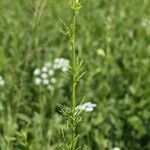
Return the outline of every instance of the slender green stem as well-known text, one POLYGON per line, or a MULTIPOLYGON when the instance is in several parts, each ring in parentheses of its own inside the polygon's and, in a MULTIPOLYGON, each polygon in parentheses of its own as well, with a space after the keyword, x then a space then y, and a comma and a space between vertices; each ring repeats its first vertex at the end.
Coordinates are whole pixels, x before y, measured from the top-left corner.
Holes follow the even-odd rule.
MULTIPOLYGON (((73 11, 73 15, 72 30, 72 37, 71 41, 72 51, 72 109, 73 119, 75 114, 76 100, 76 55, 75 51, 76 47, 75 45, 76 41, 76 13, 77 12, 73 11)), ((76 146, 74 142, 74 139, 76 135, 75 131, 76 129, 75 125, 75 121, 74 118, 72 123, 73 127, 72 132, 72 137, 71 150, 75 150, 75 146, 76 146)))
POLYGON ((73 17, 73 24, 72 39, 72 108, 73 112, 75 112, 76 102, 76 76, 75 78, 76 70, 76 61, 75 46, 75 39, 76 25, 76 16, 74 12, 73 17))

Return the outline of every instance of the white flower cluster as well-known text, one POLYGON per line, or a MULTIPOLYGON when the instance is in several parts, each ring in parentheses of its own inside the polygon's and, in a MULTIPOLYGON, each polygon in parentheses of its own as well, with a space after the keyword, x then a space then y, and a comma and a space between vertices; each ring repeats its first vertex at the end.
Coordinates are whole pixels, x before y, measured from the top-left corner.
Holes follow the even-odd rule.
POLYGON ((90 102, 86 102, 88 103, 85 103, 76 107, 76 112, 82 111, 89 112, 93 111, 96 106, 96 104, 90 102))
POLYGON ((55 73, 52 67, 51 68, 51 64, 47 63, 41 68, 36 68, 33 73, 35 77, 34 81, 35 85, 42 85, 46 86, 48 90, 53 90, 53 88, 54 84, 58 81, 57 80, 54 76, 54 72, 55 73))
POLYGON ((0 87, 4 86, 5 82, 2 76, 0 76, 0 87))
POLYGON ((56 69, 60 69, 64 72, 68 71, 69 67, 69 60, 62 58, 56 58, 54 61, 53 68, 56 69))
POLYGON ((54 85, 57 81, 57 79, 53 76, 55 75, 55 71, 59 69, 63 71, 64 72, 68 71, 69 67, 69 60, 62 58, 56 58, 52 64, 50 63, 45 63, 42 68, 36 68, 33 73, 35 78, 34 81, 35 85, 39 86, 40 85, 46 86, 49 91, 50 89, 50 91, 54 89, 54 85))

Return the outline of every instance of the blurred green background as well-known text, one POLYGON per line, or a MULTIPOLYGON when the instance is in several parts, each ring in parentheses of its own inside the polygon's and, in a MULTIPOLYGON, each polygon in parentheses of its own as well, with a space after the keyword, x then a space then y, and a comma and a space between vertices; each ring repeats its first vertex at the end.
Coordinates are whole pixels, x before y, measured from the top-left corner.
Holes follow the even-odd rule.
MULTIPOLYGON (((80 133, 80 138, 79 143, 83 150, 110 150, 114 147, 119 147, 123 150, 150 150, 150 6, 150 0, 88 0, 82 8, 78 17, 77 34, 77 44, 79 57, 84 59, 85 64, 84 69, 87 73, 85 77, 80 81, 78 89, 78 103, 80 103, 82 97, 86 96, 86 101, 91 101, 97 104, 97 108, 84 119, 82 124, 78 129, 80 133)), ((33 70, 37 67, 41 66, 47 61, 52 62, 54 58, 61 57, 70 58, 70 49, 66 38, 60 31, 61 27, 60 18, 69 23, 70 16, 68 0, 0 0, 0 75, 5 79, 5 86, 0 88, 0 150, 57 150, 63 141, 62 129, 66 130, 57 103, 61 104, 70 105, 70 91, 68 79, 60 77, 53 93, 46 91, 39 92, 33 81, 33 70)))

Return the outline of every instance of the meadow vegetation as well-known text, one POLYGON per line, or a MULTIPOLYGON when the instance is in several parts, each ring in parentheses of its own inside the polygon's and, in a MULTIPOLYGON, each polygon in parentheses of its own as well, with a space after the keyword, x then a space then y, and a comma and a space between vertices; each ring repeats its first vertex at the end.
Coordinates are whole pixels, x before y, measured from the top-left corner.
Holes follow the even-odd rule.
MULTIPOLYGON (((86 72, 82 78, 78 83, 76 90, 76 105, 80 105, 82 100, 89 102, 95 108, 90 112, 86 112, 80 124, 76 126, 76 131, 79 135, 77 143, 81 150, 111 150, 115 147, 125 150, 150 150, 150 17, 149 0, 90 0, 82 1, 83 4, 77 17, 76 28, 76 47, 75 52, 78 57, 83 60, 82 70, 86 72)), ((60 110, 60 106, 72 106, 72 90, 70 86, 72 82, 64 72, 67 70, 68 60, 72 60, 71 47, 66 36, 62 32, 62 20, 68 25, 72 17, 69 0, 0 0, 0 150, 59 150, 61 146, 72 138, 72 132, 68 132, 68 129, 64 123, 62 112, 60 110), (37 72, 44 71, 43 66, 49 67, 48 73, 42 75, 37 72), (66 68, 62 68, 57 59, 61 59, 62 63, 66 68), (51 64, 56 64, 55 68, 51 68, 51 64), (38 75, 42 76, 43 80, 39 80, 38 75), (39 85, 42 81, 43 86, 39 85), (48 80, 44 79, 48 76, 48 80)))

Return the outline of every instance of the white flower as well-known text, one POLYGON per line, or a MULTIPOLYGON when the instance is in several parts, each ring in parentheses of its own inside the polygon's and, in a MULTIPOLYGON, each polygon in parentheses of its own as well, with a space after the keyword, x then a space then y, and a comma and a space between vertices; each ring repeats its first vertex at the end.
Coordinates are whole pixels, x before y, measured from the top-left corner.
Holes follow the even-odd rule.
POLYGON ((54 72, 51 68, 48 72, 49 75, 52 76, 54 75, 54 72))
POLYGON ((57 81, 57 79, 55 78, 51 78, 50 82, 51 80, 51 83, 55 84, 57 81))
POLYGON ((41 76, 41 78, 45 79, 49 77, 48 76, 46 73, 42 73, 41 76))
POLYGON ((48 68, 45 66, 42 67, 42 72, 48 72, 48 68))
POLYGON ((88 107, 84 110, 87 112, 90 112, 94 110, 94 108, 92 107, 88 107))
POLYGON ((89 112, 93 111, 96 106, 96 104, 90 102, 86 102, 88 103, 85 103, 76 107, 76 111, 78 112, 79 111, 84 111, 89 112))
POLYGON ((33 73, 35 76, 36 76, 40 75, 40 71, 41 72, 39 68, 36 68, 33 73))
POLYGON ((111 150, 122 150, 118 147, 115 147, 111 150))
POLYGON ((66 72, 69 68, 69 60, 62 58, 56 58, 54 61, 53 68, 56 69, 60 69, 64 72, 66 72))
POLYGON ((36 85, 40 85, 42 81, 40 78, 36 77, 34 81, 34 82, 36 85))
MULTIPOLYGON (((58 80, 54 77, 55 71, 52 64, 50 63, 46 63, 40 68, 36 68, 33 73, 35 77, 34 76, 34 81, 35 85, 40 85, 44 87, 44 88, 48 88, 46 89, 51 91, 54 90, 53 83, 54 85, 57 81, 58 80), (50 85, 51 84, 53 85, 50 85)), ((58 67, 56 68, 61 68, 61 64, 60 66, 59 62, 60 64, 59 59, 58 57, 55 61, 56 61, 56 64, 54 64, 58 67)), ((61 59, 61 63, 63 60, 64 59, 61 59)))
POLYGON ((48 85, 49 84, 49 80, 47 79, 45 79, 42 81, 44 85, 48 85))

